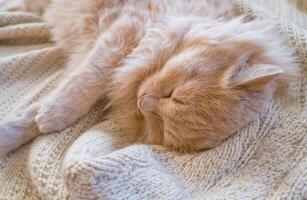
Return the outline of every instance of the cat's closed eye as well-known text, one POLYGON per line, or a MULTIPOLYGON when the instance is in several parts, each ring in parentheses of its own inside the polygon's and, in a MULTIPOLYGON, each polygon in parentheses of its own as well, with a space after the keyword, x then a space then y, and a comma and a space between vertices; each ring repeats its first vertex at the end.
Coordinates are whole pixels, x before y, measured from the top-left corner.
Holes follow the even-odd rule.
POLYGON ((172 89, 162 95, 162 98, 171 98, 173 94, 174 90, 175 89, 172 89))
POLYGON ((172 100, 174 103, 179 104, 184 104, 184 102, 181 98, 175 97, 173 97, 172 100))

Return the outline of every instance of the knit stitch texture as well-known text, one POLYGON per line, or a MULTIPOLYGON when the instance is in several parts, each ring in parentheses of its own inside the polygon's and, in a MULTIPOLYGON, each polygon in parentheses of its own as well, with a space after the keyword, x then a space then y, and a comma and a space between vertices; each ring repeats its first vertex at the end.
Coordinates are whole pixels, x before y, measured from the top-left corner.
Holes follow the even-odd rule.
MULTIPOLYGON (((296 51, 300 68, 301 76, 289 86, 289 94, 277 96, 267 111, 256 121, 252 123, 219 146, 211 150, 190 154, 182 154, 168 151, 162 147, 137 144, 133 145, 123 144, 120 140, 123 134, 116 125, 116 120, 101 122, 103 115, 102 110, 104 103, 100 102, 84 117, 73 125, 58 133, 43 135, 0 159, 0 200, 31 200, 96 199, 205 199, 209 200, 220 199, 291 199, 298 200, 307 199, 307 80, 307 20, 305 0, 237 0, 238 11, 246 16, 246 19, 260 18, 273 20, 281 34, 296 51), (305 6, 297 8, 298 4, 305 6)), ((38 17, 30 13, 12 12, 0 12, 0 120, 12 115, 52 89, 57 82, 65 66, 66 56, 50 42, 49 26, 38 17)), ((5 1, 0 1, 0 7, 3 7, 5 1)))

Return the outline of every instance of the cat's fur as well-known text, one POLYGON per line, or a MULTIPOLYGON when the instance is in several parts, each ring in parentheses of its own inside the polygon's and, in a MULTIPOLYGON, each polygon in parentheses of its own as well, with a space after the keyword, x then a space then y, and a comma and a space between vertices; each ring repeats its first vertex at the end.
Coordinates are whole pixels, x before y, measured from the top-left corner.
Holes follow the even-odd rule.
MULTIPOLYGON (((123 130, 134 139, 151 144, 162 144, 183 150, 200 150, 214 147, 256 118, 265 110, 280 82, 286 80, 295 73, 296 68, 292 54, 270 23, 257 21, 244 23, 242 17, 234 17, 234 9, 230 1, 207 0, 83 0, 53 0, 45 13, 45 17, 52 27, 53 39, 69 54, 68 74, 53 92, 30 108, 19 115, 19 122, 14 124, 16 117, 0 124, 0 137, 5 141, 6 135, 17 134, 14 146, 0 147, 0 152, 5 153, 28 140, 24 138, 29 126, 35 122, 41 132, 46 133, 62 130, 87 113, 91 106, 102 97, 107 97, 109 102, 106 108, 110 109, 107 117, 116 119, 123 130)), ((34 3, 28 0, 28 4, 34 3)), ((46 5, 50 2, 45 0, 46 5)))

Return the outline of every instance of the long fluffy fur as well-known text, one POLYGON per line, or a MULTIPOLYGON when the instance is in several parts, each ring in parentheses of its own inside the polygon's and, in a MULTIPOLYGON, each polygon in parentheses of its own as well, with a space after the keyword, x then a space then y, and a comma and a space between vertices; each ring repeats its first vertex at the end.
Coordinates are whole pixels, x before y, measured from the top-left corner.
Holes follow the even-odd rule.
POLYGON ((40 132, 51 132, 63 129, 85 114, 96 101, 103 97, 107 97, 109 101, 106 109, 111 109, 107 117, 116 119, 122 128, 132 139, 152 144, 163 144, 179 150, 197 150, 213 148, 251 121, 255 120, 266 108, 272 97, 277 86, 282 82, 288 81, 290 77, 296 74, 296 66, 292 51, 287 47, 270 22, 254 21, 246 23, 242 17, 235 17, 234 9, 229 1, 210 0, 206 1, 168 0, 90 0, 86 1, 54 0, 45 4, 46 11, 45 18, 53 28, 54 41, 66 51, 70 58, 68 65, 68 75, 51 94, 44 99, 34 111, 38 114, 27 119, 36 122, 40 132))

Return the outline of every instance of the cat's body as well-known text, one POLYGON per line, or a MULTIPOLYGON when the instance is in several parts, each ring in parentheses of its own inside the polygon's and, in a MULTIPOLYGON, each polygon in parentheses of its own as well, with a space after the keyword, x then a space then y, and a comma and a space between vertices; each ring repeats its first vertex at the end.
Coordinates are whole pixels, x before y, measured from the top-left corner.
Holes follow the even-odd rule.
MULTIPOLYGON (((234 18, 234 11, 229 1, 173 0, 75 0, 53 0, 45 16, 52 27, 54 39, 69 55, 68 74, 53 92, 27 110, 20 113, 18 130, 12 126, 14 118, 0 125, 0 137, 10 134, 25 134, 29 124, 36 123, 41 132, 48 133, 63 129, 88 112, 91 106, 103 97, 107 97, 109 113, 107 117, 116 119, 123 130, 134 139, 151 144, 162 144, 183 150, 212 148, 259 116, 265 109, 279 83, 295 73, 295 66, 293 57, 278 35, 272 32, 273 28, 268 23, 258 22, 244 23, 241 18, 234 18)), ((29 137, 20 137, 18 144, 24 143, 29 137)), ((13 146, 0 151, 6 152, 18 145, 13 146)))

